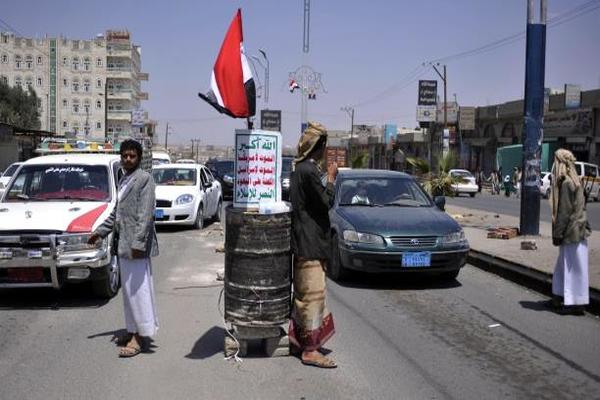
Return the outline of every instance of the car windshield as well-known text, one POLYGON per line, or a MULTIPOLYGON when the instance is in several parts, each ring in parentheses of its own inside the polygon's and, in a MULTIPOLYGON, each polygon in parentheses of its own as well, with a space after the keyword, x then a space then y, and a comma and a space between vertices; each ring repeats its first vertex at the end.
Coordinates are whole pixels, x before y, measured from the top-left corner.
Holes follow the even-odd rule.
POLYGON ((159 168, 152 171, 153 178, 156 184, 162 186, 164 185, 169 186, 192 186, 196 185, 196 170, 189 168, 159 168))
POLYGON ((38 201, 61 200, 94 201, 110 201, 109 180, 108 167, 100 165, 26 165, 22 167, 8 190, 6 201, 38 201))
POLYGON ((2 176, 5 177, 11 177, 19 167, 19 164, 12 164, 5 170, 2 176))
POLYGON ((432 204, 429 198, 414 180, 407 178, 372 178, 351 178, 343 179, 340 183, 338 194, 339 194, 339 206, 367 206, 371 207, 384 206, 425 207, 430 207, 432 204))
POLYGON ((214 167, 216 171, 219 176, 229 175, 233 175, 234 167, 234 161, 219 161, 215 163, 214 167))

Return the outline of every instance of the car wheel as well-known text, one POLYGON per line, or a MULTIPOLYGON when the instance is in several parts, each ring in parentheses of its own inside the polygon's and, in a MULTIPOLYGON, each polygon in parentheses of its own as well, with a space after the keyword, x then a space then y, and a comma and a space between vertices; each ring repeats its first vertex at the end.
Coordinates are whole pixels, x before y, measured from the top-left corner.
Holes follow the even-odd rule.
POLYGON ((199 230, 203 229, 204 223, 204 221, 203 208, 201 204, 198 209, 195 221, 193 226, 194 226, 195 229, 199 229, 199 230))
POLYGON ((440 279, 446 281, 450 281, 455 279, 458 277, 460 270, 461 269, 457 269, 455 270, 449 271, 441 273, 440 275, 440 279))
POLYGON ((223 200, 219 199, 216 211, 214 216, 213 217, 213 221, 216 222, 220 222, 221 220, 222 201, 223 200))
POLYGON ((473 198, 476 196, 476 193, 470 193, 470 197, 473 198))
POLYGON ((335 233, 332 238, 331 245, 331 261, 328 270, 330 278, 336 281, 341 281, 348 278, 349 272, 342 264, 339 249, 339 243, 338 238, 335 233))
POLYGON ((547 199, 549 198, 551 193, 550 188, 548 188, 545 193, 545 198, 547 199))
POLYGON ((113 256, 111 261, 108 265, 104 267, 103 276, 101 279, 92 282, 93 287, 93 291, 95 294, 97 296, 104 299, 109 299, 115 296, 118 292, 120 285, 120 273, 118 264, 116 256, 113 256))

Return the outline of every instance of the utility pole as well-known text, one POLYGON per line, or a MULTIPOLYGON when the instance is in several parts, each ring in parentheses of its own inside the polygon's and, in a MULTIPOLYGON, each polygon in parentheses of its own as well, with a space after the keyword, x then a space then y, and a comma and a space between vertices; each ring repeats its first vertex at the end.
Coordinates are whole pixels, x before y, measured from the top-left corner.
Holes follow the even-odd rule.
POLYGON ((199 154, 199 147, 200 139, 191 139, 192 145, 192 154, 191 158, 193 159, 197 162, 199 154), (194 144, 196 144, 196 150, 195 155, 196 153, 196 158, 194 158, 194 144))
POLYGON ((169 124, 167 121, 166 125, 165 134, 165 150, 168 154, 168 135, 172 133, 170 132, 169 131, 169 124))
POLYGON ((341 111, 345 111, 350 117, 351 118, 350 139, 348 149, 349 154, 348 157, 349 161, 348 165, 350 165, 352 157, 353 132, 354 120, 354 113, 355 111, 353 107, 346 106, 341 108, 341 111))
POLYGON ((266 53, 263 49, 259 49, 259 51, 265 60, 266 61, 265 76, 265 103, 268 103, 269 95, 269 75, 270 63, 266 53))
POLYGON ((191 140, 191 157, 189 158, 194 159, 194 141, 196 140, 192 139, 191 140))
POLYGON ((447 82, 446 65, 443 65, 443 76, 433 63, 431 64, 433 68, 443 81, 444 87, 444 103, 443 107, 444 121, 442 137, 442 153, 445 154, 445 150, 444 139, 445 131, 447 128, 447 82))
POLYGON ((523 155, 521 186, 520 230, 522 235, 539 235, 540 203, 540 193, 539 189, 541 160, 542 127, 544 107, 544 89, 547 5, 545 0, 540 0, 540 13, 539 22, 535 23, 534 8, 534 0, 528 0, 527 16, 526 47, 525 92, 524 104, 523 155))

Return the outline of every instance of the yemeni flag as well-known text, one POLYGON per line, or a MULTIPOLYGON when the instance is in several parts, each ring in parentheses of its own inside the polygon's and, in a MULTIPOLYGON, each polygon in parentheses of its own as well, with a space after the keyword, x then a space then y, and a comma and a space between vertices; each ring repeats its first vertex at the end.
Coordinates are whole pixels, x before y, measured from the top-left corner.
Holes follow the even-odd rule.
POLYGON ((199 92, 199 96, 219 111, 235 118, 247 118, 255 115, 256 103, 256 92, 253 77, 248 62, 244 53, 241 8, 237 12, 233 19, 223 42, 211 75, 211 87, 206 95, 199 92))

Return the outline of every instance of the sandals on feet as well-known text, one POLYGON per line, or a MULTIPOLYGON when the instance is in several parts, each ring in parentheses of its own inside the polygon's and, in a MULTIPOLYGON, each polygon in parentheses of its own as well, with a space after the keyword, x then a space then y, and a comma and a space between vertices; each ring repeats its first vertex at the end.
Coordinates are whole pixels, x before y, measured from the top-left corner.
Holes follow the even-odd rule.
POLYGON ((302 358, 301 360, 302 364, 310 366, 314 366, 320 368, 330 369, 333 368, 337 368, 337 364, 332 360, 324 356, 321 356, 321 357, 313 359, 306 359, 302 358))
POLYGON ((128 358, 133 357, 141 353, 141 348, 138 346, 130 344, 127 345, 127 346, 120 348, 119 353, 120 354, 118 354, 120 358, 128 358))

